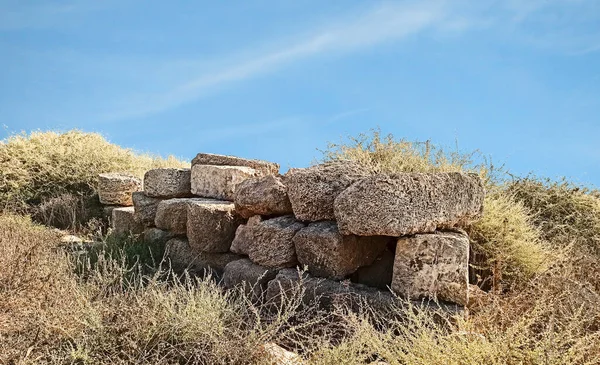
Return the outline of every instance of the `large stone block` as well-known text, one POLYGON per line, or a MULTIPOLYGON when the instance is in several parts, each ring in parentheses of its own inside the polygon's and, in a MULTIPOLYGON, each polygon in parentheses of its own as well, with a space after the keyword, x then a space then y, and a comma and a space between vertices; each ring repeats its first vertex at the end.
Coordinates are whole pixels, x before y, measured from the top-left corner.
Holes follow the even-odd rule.
POLYGON ((236 166, 249 167, 261 172, 262 175, 274 174, 278 174, 279 170, 279 166, 278 164, 266 161, 241 158, 232 156, 204 153, 199 153, 192 161, 192 166, 197 165, 236 166))
POLYGON ((147 196, 161 198, 174 198, 191 197, 191 170, 183 168, 158 168, 147 171, 144 176, 144 191, 147 196))
POLYGON ((149 244, 162 245, 167 244, 165 243, 176 236, 171 232, 163 230, 156 228, 146 228, 143 232, 143 241, 149 244))
POLYGON ((106 173, 98 175, 98 184, 97 191, 99 198, 101 204, 110 205, 129 206, 133 206, 132 193, 138 191, 142 190, 142 181, 134 176, 114 173, 106 173))
POLYGON ((212 200, 201 198, 175 198, 171 199, 163 200, 158 204, 155 217, 155 226, 161 229, 168 230, 177 235, 185 235, 187 232, 187 222, 188 206, 190 202, 195 202, 210 201, 212 200))
POLYGON ((223 275, 223 283, 226 288, 232 288, 239 285, 242 286, 244 291, 254 299, 262 298, 264 293, 266 293, 268 282, 276 277, 277 271, 263 267, 254 263, 248 259, 243 259, 231 262, 225 267, 223 275))
POLYGON ((218 253, 198 252, 192 249, 187 239, 183 238, 173 238, 166 243, 166 254, 170 261, 171 266, 175 272, 181 272, 185 270, 196 274, 211 273, 221 276, 226 266, 230 263, 241 259, 240 256, 229 252, 223 253, 218 253))
POLYGON ((260 223, 262 221, 262 217, 258 215, 249 218, 247 223, 239 226, 236 231, 235 237, 232 243, 230 248, 231 252, 244 255, 248 255, 250 245, 252 241, 251 230, 252 228, 247 227, 260 223))
POLYGON ((460 173, 412 173, 385 175, 378 175, 362 179, 344 190, 335 200, 335 215, 341 234, 354 234, 364 236, 384 235, 397 237, 410 234, 432 232, 439 228, 448 228, 470 224, 482 215, 484 192, 483 183, 477 175, 460 173))
POLYGON ((292 216, 285 216, 266 220, 251 226, 247 226, 249 239, 248 252, 249 258, 255 263, 270 268, 278 268, 291 267, 297 265, 297 259, 293 239, 294 235, 305 225, 298 221, 292 216))
POLYGON ((135 220, 133 207, 121 207, 112 209, 112 223, 113 232, 117 234, 128 234, 130 233, 135 234, 142 233, 144 227, 140 223, 135 220))
POLYGON ((132 195, 133 204, 135 209, 135 216, 136 220, 145 226, 150 227, 155 225, 155 219, 158 205, 161 201, 161 199, 149 197, 143 192, 133 192, 132 195))
POLYGON ((400 238, 397 243, 391 289, 401 295, 409 299, 429 298, 450 301, 463 304, 468 302, 468 277, 469 239, 466 234, 455 232, 437 232, 430 234, 419 234, 409 237, 400 238))
POLYGON ((191 190, 193 194, 202 197, 219 199, 233 201, 237 185, 247 179, 257 176, 259 172, 249 167, 231 166, 194 165, 191 171, 191 190))
POLYGON ((356 271, 359 267, 372 264, 381 252, 386 249, 390 238, 380 236, 376 237, 344 236, 339 233, 336 223, 331 221, 314 222, 298 231, 293 239, 299 264, 307 265, 310 273, 317 276, 340 280, 356 271))
POLYGON ((286 187, 282 182, 281 178, 273 175, 269 175, 264 177, 251 178, 244 181, 237 185, 234 200, 236 209, 243 217, 248 218, 254 215, 263 215, 267 216, 276 215, 284 215, 292 213, 292 208, 287 194, 286 187))
POLYGON ((392 280, 395 255, 393 251, 386 249, 375 260, 371 265, 360 267, 356 272, 351 275, 351 281, 357 283, 372 287, 378 288, 386 291, 391 285, 392 280))
POLYGON ((368 169, 356 163, 344 161, 318 165, 303 169, 291 169, 284 175, 284 183, 287 187, 288 194, 293 210, 294 215, 300 220, 307 221, 334 220, 335 219, 333 206, 335 198, 345 189, 355 181, 369 175, 368 169))
POLYGON ((228 252, 235 235, 236 229, 244 221, 235 211, 234 203, 208 199, 201 200, 192 202, 188 205, 187 224, 187 235, 191 246, 195 251, 212 252, 228 252))

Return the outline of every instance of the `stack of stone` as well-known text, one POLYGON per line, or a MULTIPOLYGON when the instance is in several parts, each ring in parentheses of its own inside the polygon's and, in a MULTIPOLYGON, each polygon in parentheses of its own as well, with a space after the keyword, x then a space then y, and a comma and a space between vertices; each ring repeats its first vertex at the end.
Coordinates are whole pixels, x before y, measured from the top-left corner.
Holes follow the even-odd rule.
POLYGON ((142 228, 138 222, 134 219, 134 212, 132 196, 134 193, 142 189, 142 181, 132 175, 113 173, 107 173, 98 175, 98 185, 97 192, 99 197, 100 203, 104 205, 104 216, 111 224, 114 232, 121 233, 132 232, 139 233, 142 228))
POLYGON ((199 154, 192 162, 191 169, 156 169, 147 172, 144 178, 144 191, 133 193, 136 220, 147 227, 144 234, 170 240, 166 244, 168 254, 175 269, 187 268, 193 271, 211 270, 222 275, 224 286, 229 287, 241 285, 256 296, 266 295, 266 300, 276 300, 291 283, 301 280, 309 289, 306 293, 329 299, 342 293, 365 297, 371 304, 378 305, 393 298, 389 290, 410 299, 433 299, 462 304, 467 303, 469 238, 461 229, 481 217, 484 191, 480 177, 461 173, 430 173, 376 174, 352 162, 328 163, 304 169, 292 169, 283 176, 278 174, 279 166, 273 163, 221 155, 199 154))

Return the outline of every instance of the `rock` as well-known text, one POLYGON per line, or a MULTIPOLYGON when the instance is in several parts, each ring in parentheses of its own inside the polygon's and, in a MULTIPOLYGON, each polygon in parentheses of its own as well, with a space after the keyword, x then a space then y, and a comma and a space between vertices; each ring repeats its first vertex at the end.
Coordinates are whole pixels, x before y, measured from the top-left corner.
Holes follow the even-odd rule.
POLYGON ((198 196, 233 201, 237 185, 247 179, 258 175, 258 171, 249 167, 231 166, 194 165, 191 171, 191 189, 193 194, 198 196))
POLYGON ((247 228, 248 226, 252 226, 261 222, 263 218, 259 215, 249 217, 247 224, 243 224, 238 227, 236 231, 235 237, 230 247, 230 251, 235 253, 248 256, 249 248, 251 244, 252 238, 250 235, 251 228, 247 228))
POLYGON ((286 350, 274 343, 266 343, 259 348, 259 355, 261 359, 261 363, 272 365, 301 365, 305 364, 301 356, 293 352, 286 350))
POLYGON ((300 220, 305 221, 335 220, 334 211, 333 207, 335 198, 345 189, 355 181, 369 175, 368 169, 356 163, 344 161, 323 164, 303 169, 291 169, 284 175, 284 182, 287 187, 288 194, 293 210, 294 215, 300 220))
POLYGON ((341 234, 354 234, 364 236, 384 235, 397 237, 410 234, 432 232, 439 228, 447 228, 469 224, 481 216, 483 207, 484 190, 482 181, 477 175, 460 173, 404 173, 406 174, 378 175, 360 180, 341 193, 335 200, 335 215, 341 234))
POLYGON ((101 204, 109 205, 128 206, 133 206, 132 193, 138 191, 142 190, 142 183, 140 179, 130 175, 111 173, 106 173, 98 175, 98 185, 97 190, 99 198, 101 204))
POLYGON ((114 234, 135 234, 142 233, 143 229, 143 226, 135 220, 133 207, 120 207, 112 209, 112 226, 114 234))
POLYGON ((310 224, 297 232, 293 239, 299 264, 307 265, 309 272, 313 275, 338 280, 342 279, 356 271, 359 267, 372 264, 381 252, 386 249, 390 237, 373 237, 343 236, 339 233, 336 223, 331 221, 323 221, 310 224))
POLYGON ((176 272, 182 272, 185 270, 197 274, 207 273, 211 272, 218 276, 221 276, 226 266, 230 263, 241 259, 240 255, 236 255, 229 252, 223 253, 218 253, 198 252, 192 249, 187 239, 183 238, 173 238, 166 243, 166 254, 170 261, 172 269, 176 272))
POLYGON ((191 246, 194 250, 206 252, 228 252, 234 238, 237 227, 244 221, 235 211, 233 203, 223 201, 207 199, 202 199, 204 200, 191 202, 188 207, 187 234, 191 246))
POLYGON ((148 197, 163 198, 182 198, 192 196, 191 191, 191 170, 186 168, 158 168, 147 171, 144 176, 144 192, 148 197))
POLYGON ((158 205, 161 201, 160 199, 149 197, 143 192, 134 192, 132 195, 133 204, 135 208, 135 219, 140 223, 147 227, 155 226, 155 218, 158 205))
POLYGON ((175 234, 168 231, 163 230, 156 228, 146 228, 143 233, 143 238, 145 243, 152 244, 161 245, 166 244, 166 242, 175 237, 175 234))
POLYGON ((247 226, 249 239, 248 252, 249 258, 255 263, 270 268, 278 268, 291 267, 297 265, 297 259, 293 241, 294 234, 305 226, 292 216, 283 216, 281 217, 265 220, 255 225, 247 226))
POLYGON ((279 170, 279 165, 275 163, 259 160, 246 159, 233 156, 203 153, 199 153, 192 161, 192 166, 197 165, 235 166, 249 167, 261 172, 262 175, 274 174, 278 174, 279 170))
POLYGON ((386 248, 371 265, 360 267, 351 277, 351 281, 357 283, 384 290, 388 290, 391 285, 393 273, 393 269, 395 254, 390 250, 386 248))
POLYGON ((102 212, 102 218, 109 222, 110 225, 112 222, 112 212, 115 208, 119 208, 119 206, 104 206, 102 212))
POLYGON ((254 215, 263 215, 267 216, 278 215, 286 215, 292 213, 292 208, 287 194, 286 187, 278 176, 268 175, 264 177, 251 178, 244 181, 237 185, 234 200, 236 209, 244 218, 248 218, 254 215))
POLYGON ((161 229, 168 230, 177 235, 186 235, 187 231, 187 223, 188 205, 192 202, 197 202, 210 201, 212 200, 201 198, 173 198, 175 199, 162 200, 157 207, 155 219, 155 226, 161 229))
POLYGON ((71 235, 65 235, 61 237, 60 242, 64 244, 81 244, 85 241, 83 239, 77 236, 71 235))
POLYGON ((437 232, 432 234, 420 234, 410 237, 400 238, 397 243, 392 282, 392 290, 409 299, 429 298, 443 300, 458 303, 468 303, 468 279, 469 239, 466 234, 455 232, 437 232))
POLYGON ((232 288, 239 285, 243 286, 244 291, 254 299, 258 299, 262 298, 264 293, 266 293, 268 282, 276 277, 277 271, 263 267, 252 262, 248 259, 241 259, 239 260, 228 263, 224 270, 223 277, 223 283, 226 288, 232 288))

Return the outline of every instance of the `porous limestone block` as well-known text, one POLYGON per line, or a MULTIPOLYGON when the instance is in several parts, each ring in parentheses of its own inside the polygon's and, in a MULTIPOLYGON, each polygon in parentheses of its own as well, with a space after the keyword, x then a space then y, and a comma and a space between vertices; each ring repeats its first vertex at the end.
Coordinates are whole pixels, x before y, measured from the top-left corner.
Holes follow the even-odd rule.
POLYGON ((235 236, 235 232, 239 225, 243 223, 243 218, 238 215, 235 211, 234 204, 230 202, 210 199, 203 199, 205 200, 192 202, 188 205, 187 224, 187 235, 190 245, 195 251, 210 252, 228 252, 235 236))
POLYGON ((336 223, 330 220, 312 223, 298 231, 293 239, 297 256, 299 263, 308 267, 309 272, 313 275, 338 280, 342 279, 356 271, 359 267, 372 264, 381 252, 386 249, 390 237, 362 237, 354 235, 344 236, 339 233, 336 223))
POLYGON ((163 230, 156 228, 146 228, 143 233, 143 238, 145 243, 151 244, 162 245, 167 244, 165 243, 176 236, 171 232, 163 230))
POLYGON ((132 197, 133 203, 135 210, 135 216, 136 220, 145 226, 150 227, 155 225, 155 218, 157 210, 158 205, 161 201, 161 199, 150 197, 145 194, 146 193, 140 191, 132 193, 132 197))
POLYGON ((242 286, 244 291, 252 296, 253 299, 257 299, 262 298, 267 289, 268 282, 276 277, 277 271, 263 267, 254 263, 250 260, 246 258, 228 263, 224 270, 223 277, 223 283, 226 288, 232 288, 238 286, 242 286))
POLYGON ((144 227, 140 223, 135 220, 133 207, 119 207, 112 210, 112 223, 113 232, 117 234, 126 234, 130 233, 135 234, 142 233, 144 227))
POLYGON ((186 168, 158 168, 147 171, 144 176, 144 191, 147 196, 159 198, 176 198, 191 197, 191 170, 186 168))
POLYGON ((469 251, 469 238, 465 233, 455 232, 436 232, 428 234, 419 234, 398 239, 397 244, 393 271, 392 290, 405 297, 411 299, 428 298, 449 301, 462 304, 468 302, 468 273, 469 251))
POLYGON ((132 193, 138 191, 142 190, 142 181, 134 176, 124 174, 112 173, 105 173, 98 176, 98 184, 97 191, 99 198, 101 204, 109 205, 128 206, 133 206, 132 193))
POLYGON ((432 232, 439 228, 461 227, 470 224, 481 216, 483 210, 484 188, 480 177, 473 174, 454 173, 409 173, 373 176, 359 180, 336 197, 334 206, 335 216, 341 233, 368 236, 382 235, 398 237, 418 233, 432 232))
POLYGON ((160 201, 157 207, 155 218, 155 226, 158 228, 170 231, 177 235, 185 235, 187 232, 187 222, 188 206, 190 202, 195 202, 210 201, 209 199, 199 198, 174 198, 160 201))
POLYGON ((249 167, 237 166, 194 165, 191 170, 191 190, 193 194, 202 197, 219 199, 233 201, 237 185, 247 179, 257 176, 259 172, 249 167))
POLYGON ((355 181, 369 175, 368 169, 356 163, 348 161, 340 161, 299 169, 290 169, 284 176, 283 182, 287 187, 287 191, 292 207, 294 215, 300 220, 307 221, 334 220, 335 219, 333 206, 335 198, 345 189, 355 181))
POLYGON ((244 255, 248 256, 249 248, 252 238, 250 234, 252 229, 247 227, 260 223, 263 219, 260 215, 256 215, 249 218, 247 224, 242 224, 237 228, 236 232, 235 237, 231 245, 230 250, 235 253, 244 255))
POLYGON ((186 270, 196 274, 211 273, 221 276, 226 266, 231 262, 241 260, 240 256, 229 252, 221 253, 200 252, 193 250, 186 238, 177 237, 169 240, 166 244, 166 254, 174 271, 179 272, 186 270))
POLYGON ((248 159, 232 156, 214 154, 204 153, 199 153, 192 161, 192 166, 197 165, 235 166, 240 166, 252 168, 261 172, 262 175, 274 174, 278 174, 279 170, 279 165, 275 163, 260 160, 248 159))
POLYGON ((297 259, 293 239, 294 235, 305 225, 298 221, 292 216, 283 216, 266 220, 254 225, 246 227, 249 241, 248 248, 248 252, 249 258, 255 263, 270 268, 275 268, 294 267, 297 263, 297 259))
POLYGON ((254 215, 274 216, 275 215, 286 215, 292 213, 292 208, 287 194, 287 190, 280 177, 272 175, 268 175, 263 177, 251 178, 244 181, 237 185, 234 200, 236 209, 243 217, 248 218, 254 215))

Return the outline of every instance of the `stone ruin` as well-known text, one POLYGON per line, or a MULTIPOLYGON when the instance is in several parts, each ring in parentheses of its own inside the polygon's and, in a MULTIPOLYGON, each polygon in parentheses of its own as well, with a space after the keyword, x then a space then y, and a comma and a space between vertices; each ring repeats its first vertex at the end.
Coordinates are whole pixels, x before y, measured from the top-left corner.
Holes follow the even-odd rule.
POLYGON ((142 181, 130 176, 111 174, 99 175, 98 195, 110 215, 114 232, 143 234, 146 240, 164 242, 173 269, 201 273, 207 271, 213 272, 227 289, 242 285, 253 297, 269 300, 276 299, 292 282, 302 281, 308 299, 316 297, 326 301, 345 294, 366 299, 373 306, 384 306, 397 295, 415 301, 431 300, 466 305, 468 298, 469 238, 463 229, 482 216, 484 185, 477 175, 461 173, 419 173, 375 174, 358 164, 348 161, 327 163, 307 168, 291 169, 284 175, 279 175, 279 165, 264 161, 201 153, 192 161, 191 169, 161 168, 148 171, 142 181))

